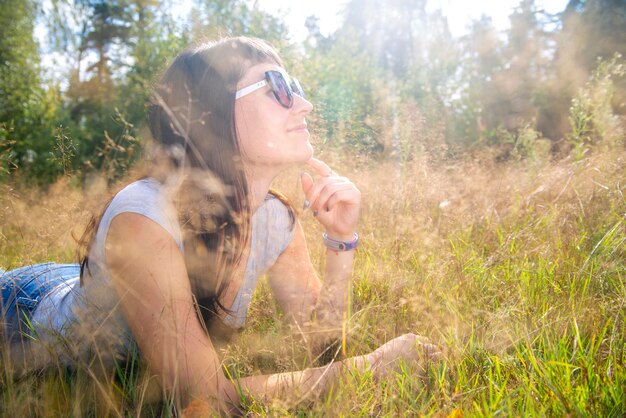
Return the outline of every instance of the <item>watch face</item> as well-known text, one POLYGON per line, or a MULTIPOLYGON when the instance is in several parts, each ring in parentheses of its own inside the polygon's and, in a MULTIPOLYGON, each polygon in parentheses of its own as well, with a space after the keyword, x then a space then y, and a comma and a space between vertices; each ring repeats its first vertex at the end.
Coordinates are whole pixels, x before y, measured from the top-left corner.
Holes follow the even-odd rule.
POLYGON ((348 251, 356 249, 359 243, 359 236, 355 232, 354 240, 349 242, 336 241, 328 237, 327 233, 324 233, 323 236, 325 246, 330 249, 338 251, 348 251))

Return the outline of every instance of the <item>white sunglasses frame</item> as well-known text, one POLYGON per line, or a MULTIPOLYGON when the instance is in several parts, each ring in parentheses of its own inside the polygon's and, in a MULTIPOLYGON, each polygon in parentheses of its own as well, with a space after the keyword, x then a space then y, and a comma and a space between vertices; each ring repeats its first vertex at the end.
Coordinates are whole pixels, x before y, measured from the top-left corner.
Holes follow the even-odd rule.
MULTIPOLYGON (((272 70, 265 72, 266 77, 262 80, 245 87, 235 92, 235 100, 250 94, 263 87, 270 85, 270 81, 268 79, 268 72, 277 72, 281 74, 284 82, 291 93, 291 96, 296 95, 305 98, 304 93, 302 88, 298 81, 292 78, 285 72, 277 70, 272 70)), ((293 96, 289 105, 283 104, 277 95, 277 94, 274 90, 274 95, 279 104, 284 107, 290 109, 293 105, 293 96)))
POLYGON ((262 80, 251 85, 245 87, 241 89, 236 92, 235 99, 238 99, 252 93, 257 90, 260 89, 268 84, 267 80, 265 79, 262 80))

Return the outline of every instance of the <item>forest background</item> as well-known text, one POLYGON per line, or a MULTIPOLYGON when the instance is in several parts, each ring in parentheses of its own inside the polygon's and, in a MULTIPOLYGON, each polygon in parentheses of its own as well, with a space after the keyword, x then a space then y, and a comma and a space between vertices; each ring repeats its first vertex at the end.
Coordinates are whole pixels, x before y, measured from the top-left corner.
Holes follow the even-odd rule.
POLYGON ((622 58, 626 52, 626 4, 617 0, 571 0, 563 12, 550 15, 537 8, 531 0, 523 0, 510 16, 510 28, 497 32, 488 16, 472 22, 466 35, 453 38, 444 15, 427 11, 427 0, 352 0, 345 5, 343 24, 328 36, 321 35, 317 19, 313 15, 305 22, 310 33, 303 44, 292 44, 286 23, 245 0, 194 0, 188 19, 173 16, 174 2, 167 0, 56 0, 43 4, 30 0, 3 0, 0 21, 0 178, 47 184, 72 171, 83 177, 94 171, 106 170, 111 180, 120 177, 138 155, 145 135, 146 107, 153 82, 171 59, 186 45, 226 34, 258 36, 273 43, 286 59, 288 69, 300 79, 316 108, 314 134, 320 141, 380 158, 410 159, 427 150, 436 158, 454 158, 478 147, 494 147, 499 158, 525 158, 539 152, 562 156, 573 148, 579 157, 606 131, 619 138, 619 121, 626 113, 626 83, 622 58), (43 71, 41 49, 62 59, 64 70, 43 71), (39 45, 34 36, 35 22, 46 27, 48 35, 45 45, 39 45), (588 83, 604 84, 603 97, 589 97, 588 83))
MULTIPOLYGON (((571 0, 559 14, 544 13, 532 0, 522 0, 510 16, 510 28, 500 32, 487 16, 472 22, 464 36, 452 36, 445 17, 422 0, 349 0, 343 12, 343 22, 331 34, 323 34, 315 17, 307 19, 308 35, 302 43, 293 42, 284 20, 258 8, 254 1, 193 0, 188 18, 173 14, 175 0, 0 0, 0 269, 47 261, 75 262, 76 241, 91 214, 100 211, 110 192, 133 176, 149 141, 145 126, 150 90, 167 63, 187 45, 225 35, 254 35, 268 40, 280 50, 289 72, 300 80, 315 108, 308 121, 317 154, 342 174, 352 178, 364 195, 359 231, 362 241, 354 265, 351 311, 344 330, 343 355, 366 354, 398 334, 412 332, 430 337, 444 352, 444 360, 422 368, 410 364, 380 383, 369 374, 351 375, 322 397, 263 402, 247 398, 245 411, 258 416, 617 416, 626 416, 626 77, 626 2, 619 0, 571 0), (56 68, 41 64, 52 54, 63 64, 56 68), (33 33, 45 26, 48 37, 40 45, 33 33)), ((60 366, 13 381, 11 364, 0 351, 0 416, 173 416, 172 404, 152 387, 153 376, 134 358, 103 380, 87 365, 70 371, 60 366)), ((294 370, 309 366, 312 358, 298 335, 285 328, 266 282, 261 281, 252 302, 247 326, 237 342, 218 351, 231 377, 294 370)), ((306 212, 300 215, 314 265, 323 272, 324 254, 319 225, 306 212)), ((278 178, 276 185, 298 206, 303 198, 294 176, 278 178)))

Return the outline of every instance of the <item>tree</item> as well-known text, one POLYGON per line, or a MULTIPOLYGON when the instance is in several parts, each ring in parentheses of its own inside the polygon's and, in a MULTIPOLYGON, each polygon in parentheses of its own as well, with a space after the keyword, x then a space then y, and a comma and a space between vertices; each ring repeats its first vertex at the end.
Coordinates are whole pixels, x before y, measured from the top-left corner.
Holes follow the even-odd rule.
POLYGON ((352 0, 346 5, 344 25, 338 30, 339 37, 343 31, 357 36, 359 49, 370 54, 375 60, 377 66, 392 73, 394 77, 401 79, 406 76, 411 66, 423 56, 424 48, 420 41, 426 21, 426 0, 387 0, 383 1, 363 0, 352 0))
MULTIPOLYGON (((316 51, 308 50, 315 62, 323 61, 327 67, 340 74, 324 71, 326 82, 317 89, 324 116, 331 137, 338 132, 351 138, 348 142, 370 151, 376 150, 389 152, 389 147, 398 148, 396 134, 392 134, 392 139, 382 137, 395 126, 412 124, 411 114, 399 111, 398 106, 401 101, 412 102, 416 107, 415 119, 424 116, 425 123, 421 126, 428 131, 442 131, 449 101, 450 92, 457 74, 458 56, 446 19, 439 13, 428 15, 426 11, 426 2, 422 0, 351 0, 346 6, 344 23, 329 39, 322 39, 316 34, 315 21, 310 21, 312 33, 312 45, 323 46, 316 51), (401 114, 406 120, 399 120, 401 114)), ((419 141, 416 137, 406 137, 406 141, 419 141)), ((431 134, 421 135, 421 141, 431 134)), ((407 148, 415 148, 413 143, 407 148)))
MULTIPOLYGON (((558 81, 554 87, 554 94, 571 99, 576 95, 578 90, 583 87, 593 73, 600 60, 610 60, 616 52, 626 57, 626 2, 619 0, 570 0, 562 17, 563 27, 557 38, 557 50, 554 63, 558 81)), ((615 80, 615 86, 616 90, 613 105, 616 112, 622 115, 626 115, 626 76, 615 80)), ((565 115, 567 114, 568 101, 562 110, 565 115)), ((562 121, 563 128, 567 126, 567 119, 562 121)))
POLYGON ((484 15, 471 24, 469 33, 460 40, 462 54, 460 79, 458 85, 458 99, 454 100, 452 104, 455 116, 453 122, 456 131, 454 135, 455 142, 468 144, 481 143, 486 140, 487 131, 498 124, 497 116, 490 112, 497 104, 500 99, 500 94, 494 86, 493 80, 496 73, 502 70, 504 62, 503 51, 504 43, 500 38, 490 18, 484 15))
POLYGON ((146 121, 146 106, 155 79, 168 60, 172 58, 190 38, 185 31, 181 31, 167 12, 172 7, 166 7, 168 0, 81 0, 74 2, 67 0, 56 0, 54 12, 49 19, 54 46, 65 53, 72 65, 68 75, 69 85, 65 93, 65 115, 57 120, 57 124, 65 126, 67 135, 78 145, 78 153, 73 166, 84 171, 105 169, 110 180, 122 175, 138 154, 138 137, 146 121))
POLYGON ((529 123, 534 126, 538 116, 542 112, 541 105, 537 100, 548 76, 549 58, 548 34, 544 31, 540 21, 541 12, 536 7, 533 0, 523 0, 510 16, 511 27, 508 31, 508 42, 504 50, 505 66, 502 70, 495 74, 495 83, 503 99, 489 110, 496 113, 504 128, 511 131, 519 129, 529 123))
POLYGON ((125 110, 128 120, 134 125, 141 126, 146 117, 145 108, 154 82, 169 61, 190 42, 190 31, 180 30, 171 16, 163 11, 168 9, 167 4, 164 0, 134 0, 130 5, 129 12, 131 27, 127 42, 128 51, 127 66, 124 79, 124 90, 125 94, 120 97, 121 108, 125 110))
POLYGON ((347 29, 340 34, 336 34, 331 42, 320 44, 320 48, 310 48, 303 63, 298 64, 296 71, 304 76, 301 80, 309 98, 316 106, 315 116, 320 116, 315 125, 324 127, 317 132, 327 141, 349 145, 359 149, 368 151, 381 150, 383 145, 373 127, 373 119, 376 113, 375 89, 381 76, 371 55, 361 49, 356 37, 347 29))
POLYGON ((251 7, 246 0, 195 0, 195 9, 193 13, 193 39, 213 39, 223 36, 252 36, 265 39, 279 49, 287 46, 288 32, 287 26, 277 17, 269 14, 258 8, 255 1, 251 7))
MULTIPOLYGON (((38 46, 33 37, 36 6, 32 0, 5 0, 0 11, 0 157, 7 164, 7 158, 25 174, 31 174, 32 178, 45 177, 55 170, 54 164, 49 159, 53 142, 52 131, 49 127, 49 120, 54 111, 49 99, 48 93, 42 86, 38 46)), ((6 172, 6 165, 0 171, 6 172)))

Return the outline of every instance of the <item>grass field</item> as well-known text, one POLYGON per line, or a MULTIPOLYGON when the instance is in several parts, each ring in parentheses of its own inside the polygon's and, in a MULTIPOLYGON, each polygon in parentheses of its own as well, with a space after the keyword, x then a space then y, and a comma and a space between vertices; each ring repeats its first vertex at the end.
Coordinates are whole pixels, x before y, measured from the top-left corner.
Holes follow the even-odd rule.
MULTIPOLYGON (((486 158, 450 163, 431 163, 426 157, 400 164, 363 161, 333 153, 321 154, 339 173, 351 177, 364 194, 360 230, 363 242, 357 253, 354 272, 353 299, 345 340, 347 355, 364 354, 393 337, 409 331, 428 337, 445 351, 444 358, 424 371, 408 365, 385 381, 375 382, 370 374, 352 375, 321 399, 284 401, 266 404, 249 400, 250 415, 347 416, 589 416, 620 417, 626 415, 626 202, 626 151, 620 147, 575 160, 492 163, 486 158)), ((168 405, 150 400, 154 397, 147 372, 127 372, 104 384, 86 370, 39 373, 15 382, 7 378, 7 364, 2 364, 0 415, 5 416, 169 416, 168 405)), ((38 261, 73 261, 74 244, 70 232, 79 233, 89 211, 99 190, 90 187, 88 196, 68 180, 62 180, 46 193, 0 186, 0 268, 7 269, 38 261)), ((267 286, 263 281, 255 295, 247 328, 237 340, 219 348, 225 365, 231 372, 242 375, 299 369, 306 366, 306 353, 298 337, 286 332, 267 286)), ((301 216, 315 265, 323 272, 321 230, 308 212, 301 216)), ((283 176, 277 184, 297 205, 301 205, 296 172, 283 176)))

